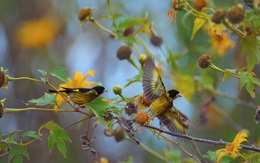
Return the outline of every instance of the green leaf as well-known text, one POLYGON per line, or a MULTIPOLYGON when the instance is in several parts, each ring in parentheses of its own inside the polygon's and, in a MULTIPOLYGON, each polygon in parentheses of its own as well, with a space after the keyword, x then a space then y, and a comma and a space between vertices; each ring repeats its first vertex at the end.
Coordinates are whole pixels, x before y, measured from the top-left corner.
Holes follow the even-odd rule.
POLYGON ((89 117, 89 115, 83 115, 80 119, 78 125, 77 124, 77 129, 79 129, 85 124, 89 117))
POLYGON ((67 154, 66 145, 67 144, 63 143, 65 142, 58 139, 57 142, 57 146, 60 152, 62 153, 65 158, 66 158, 66 152, 67 154))
POLYGON ((192 40, 197 32, 206 22, 206 20, 199 17, 197 17, 196 19, 195 17, 194 24, 192 32, 191 40, 192 40))
POLYGON ((181 152, 177 150, 168 150, 170 151, 164 150, 164 155, 165 155, 169 156, 170 160, 176 163, 181 163, 182 162, 181 159, 181 152))
POLYGON ((57 144, 57 147, 58 149, 66 159, 66 154, 67 152, 65 142, 64 142, 65 140, 71 142, 71 140, 67 134, 66 134, 64 129, 57 124, 52 121, 50 121, 40 127, 39 130, 45 128, 49 130, 50 130, 50 135, 48 137, 48 147, 51 152, 55 144, 57 144))
POLYGON ((133 18, 129 17, 124 19, 119 20, 118 25, 119 28, 124 30, 125 29, 131 27, 147 22, 147 18, 146 17, 140 18, 133 18))
POLYGON ((119 108, 115 106, 112 106, 108 108, 111 112, 112 110, 112 113, 114 113, 118 115, 121 115, 122 114, 119 108))
POLYGON ((246 59, 247 63, 247 68, 248 72, 251 72, 254 68, 259 62, 260 60, 260 55, 259 57, 260 52, 257 48, 255 51, 255 52, 250 53, 247 57, 246 59))
POLYGON ((8 151, 8 147, 7 144, 0 143, 0 151, 7 152, 8 151))
POLYGON ((50 72, 51 75, 55 77, 56 77, 64 82, 68 82, 68 78, 64 71, 65 71, 65 68, 61 67, 57 68, 56 68, 50 72))
POLYGON ((123 13, 116 13, 112 15, 113 19, 117 19, 124 15, 123 13))
POLYGON ((38 136, 36 131, 26 131, 23 135, 23 137, 27 137, 26 136, 38 139, 43 140, 38 136))
POLYGON ((240 89, 244 86, 246 86, 246 90, 248 91, 251 96, 251 97, 255 98, 255 94, 254 89, 255 89, 255 85, 260 85, 259 79, 255 77, 255 75, 252 71, 251 73, 247 72, 239 71, 238 74, 240 78, 240 89))
POLYGON ((94 101, 95 102, 89 103, 84 104, 89 108, 91 109, 91 110, 96 116, 101 123, 107 126, 110 125, 111 122, 110 121, 106 121, 102 116, 107 114, 107 109, 112 107, 112 106, 108 104, 109 103, 103 101, 103 97, 100 97, 98 98, 94 101))
POLYGON ((141 74, 137 74, 139 75, 135 75, 133 78, 126 80, 129 82, 123 87, 125 88, 136 82, 141 82, 141 74))
POLYGON ((175 56, 169 48, 167 46, 167 50, 169 57, 168 55, 167 62, 173 70, 178 71, 179 70, 179 66, 175 56))
POLYGON ((16 155, 13 160, 14 163, 23 163, 23 159, 21 155, 16 155))
POLYGON ((260 60, 260 54, 259 47, 259 43, 257 38, 256 35, 251 35, 244 38, 242 39, 240 43, 242 48, 242 54, 247 54, 247 71, 250 72, 252 71, 256 64, 258 64, 260 60))
POLYGON ((23 145, 15 145, 17 146, 13 146, 10 150, 8 157, 8 162, 10 162, 14 157, 14 161, 12 161, 16 163, 16 161, 21 162, 23 162, 22 156, 25 156, 28 160, 30 159, 29 154, 27 150, 27 146, 23 145))
POLYGON ((32 99, 28 101, 29 103, 34 104, 38 106, 41 106, 50 104, 54 104, 58 103, 56 101, 56 96, 58 95, 54 95, 46 93, 45 92, 44 96, 41 97, 37 99, 32 99))
POLYGON ((231 75, 236 73, 237 70, 235 69, 225 69, 223 73, 222 82, 225 82, 231 75))
POLYGON ((208 151, 205 156, 204 154, 203 157, 209 159, 211 161, 217 160, 216 159, 216 152, 214 151, 208 151))
POLYGON ((208 76, 200 76, 197 80, 199 84, 199 90, 204 89, 210 90, 213 91, 215 90, 213 85, 214 83, 214 82, 213 78, 207 75, 208 76))
POLYGON ((16 131, 9 133, 8 136, 4 141, 9 144, 18 144, 14 139, 13 137, 16 133, 22 131, 20 130, 16 130, 16 131))
POLYGON ((43 70, 38 70, 42 75, 43 77, 47 76, 47 72, 43 70))

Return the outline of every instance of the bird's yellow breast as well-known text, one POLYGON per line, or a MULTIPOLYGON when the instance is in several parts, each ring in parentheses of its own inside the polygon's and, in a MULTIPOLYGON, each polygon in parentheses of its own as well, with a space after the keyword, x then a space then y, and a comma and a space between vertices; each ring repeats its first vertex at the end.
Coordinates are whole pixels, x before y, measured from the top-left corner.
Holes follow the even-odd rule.
POLYGON ((173 100, 169 97, 166 95, 162 95, 162 96, 158 98, 153 102, 150 110, 151 112, 154 116, 157 116, 163 113, 165 110, 170 109, 171 109, 173 105, 172 102, 173 100))

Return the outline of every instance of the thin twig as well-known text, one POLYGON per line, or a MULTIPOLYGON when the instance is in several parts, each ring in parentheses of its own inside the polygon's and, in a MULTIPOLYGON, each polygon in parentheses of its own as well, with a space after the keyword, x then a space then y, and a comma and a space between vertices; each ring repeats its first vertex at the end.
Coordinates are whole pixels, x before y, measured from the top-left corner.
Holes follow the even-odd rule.
MULTIPOLYGON (((204 143, 215 145, 226 145, 231 143, 227 142, 220 140, 222 141, 218 141, 207 139, 194 137, 187 135, 185 135, 181 134, 168 131, 166 131, 162 129, 155 127, 151 125, 150 125, 147 124, 143 126, 145 127, 156 130, 160 132, 165 133, 172 136, 179 137, 185 139, 194 141, 204 143)), ((241 144, 240 146, 244 149, 260 152, 260 148, 254 146, 250 146, 244 145, 241 144)))
POLYGON ((200 160, 194 156, 194 155, 190 153, 183 147, 179 144, 179 143, 167 138, 167 137, 163 135, 158 131, 155 131, 159 133, 159 137, 160 135, 163 139, 164 140, 176 145, 177 146, 178 146, 180 150, 181 150, 186 154, 195 160, 195 161, 200 162, 200 160))

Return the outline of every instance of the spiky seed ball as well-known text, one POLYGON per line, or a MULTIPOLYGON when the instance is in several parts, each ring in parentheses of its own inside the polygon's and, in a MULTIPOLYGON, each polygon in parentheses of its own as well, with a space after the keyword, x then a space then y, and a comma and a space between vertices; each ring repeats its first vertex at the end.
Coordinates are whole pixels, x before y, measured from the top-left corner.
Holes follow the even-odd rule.
POLYGON ((150 38, 150 43, 151 41, 152 45, 159 47, 160 47, 163 42, 163 39, 161 37, 154 34, 152 34, 150 38))
POLYGON ((125 46, 121 46, 117 51, 117 57, 120 61, 121 60, 129 59, 132 53, 131 49, 129 47, 125 46))
POLYGON ((130 27, 126 29, 125 29, 122 34, 125 38, 126 37, 132 34, 133 34, 134 30, 134 27, 130 27))
POLYGON ((92 14, 94 10, 94 8, 88 8, 87 7, 83 8, 80 12, 79 10, 78 17, 79 21, 81 21, 82 22, 87 20, 91 18, 92 16, 92 14))
POLYGON ((203 54, 199 59, 199 66, 202 68, 206 68, 210 65, 211 57, 211 56, 207 54, 203 54))
POLYGON ((5 112, 4 107, 4 103, 6 99, 2 99, 1 101, 0 99, 0 119, 4 114, 5 112))
POLYGON ((149 123, 150 118, 148 114, 145 112, 140 112, 136 114, 135 119, 134 119, 136 123, 140 124, 141 126, 149 123))
POLYGON ((120 141, 124 140, 125 131, 122 127, 118 127, 118 128, 114 130, 114 135, 116 142, 122 142, 120 141))
POLYGON ((198 11, 202 11, 203 8, 208 6, 208 1, 206 0, 195 0, 193 4, 195 9, 198 11))
POLYGON ((211 21, 217 24, 219 24, 226 18, 226 14, 225 10, 221 10, 223 9, 219 10, 214 13, 212 18, 211 21))
POLYGON ((3 88, 7 88, 8 82, 8 78, 9 76, 7 74, 7 70, 4 70, 2 66, 0 69, 0 90, 3 86, 3 88))
POLYGON ((152 103, 152 101, 147 100, 144 95, 143 93, 141 96, 142 104, 147 107, 149 107, 152 103))
POLYGON ((248 36, 252 34, 253 32, 253 30, 251 26, 248 26, 248 28, 247 26, 245 30, 248 36))
POLYGON ((138 107, 135 103, 131 102, 127 102, 125 110, 125 113, 130 116, 132 114, 136 114, 137 113, 137 109, 138 107))
POLYGON ((237 24, 243 21, 244 19, 244 10, 242 8, 235 6, 237 7, 232 7, 227 13, 228 20, 233 24, 237 24))

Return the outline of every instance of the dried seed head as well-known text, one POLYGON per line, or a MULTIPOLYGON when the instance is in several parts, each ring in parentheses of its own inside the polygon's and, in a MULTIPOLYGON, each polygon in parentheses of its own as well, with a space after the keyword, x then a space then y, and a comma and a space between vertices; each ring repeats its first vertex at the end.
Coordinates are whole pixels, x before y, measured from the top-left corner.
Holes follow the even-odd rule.
POLYGON ((228 20, 233 24, 236 24, 242 22, 244 19, 244 9, 243 9, 240 7, 239 7, 235 6, 237 7, 232 7, 227 13, 228 20))
POLYGON ((117 51, 117 58, 120 60, 129 59, 131 55, 132 52, 130 48, 126 46, 121 46, 117 51))
POLYGON ((182 10, 186 8, 187 8, 187 4, 186 0, 172 0, 171 5, 173 9, 178 10, 182 10))
POLYGON ((141 112, 137 113, 134 120, 135 120, 135 122, 141 125, 144 125, 149 123, 150 117, 146 112, 141 112))
POLYGON ((150 38, 150 43, 151 41, 152 45, 159 47, 160 47, 163 42, 163 39, 161 37, 154 34, 152 34, 150 38))
POLYGON ((4 103, 6 99, 4 99, 0 101, 0 118, 4 115, 5 111, 4 113, 4 103))
POLYGON ((199 66, 202 68, 206 68, 210 65, 211 57, 211 56, 207 54, 203 54, 199 59, 199 66))
POLYGON ((125 113, 130 116, 132 114, 136 114, 137 113, 137 109, 138 107, 135 103, 131 102, 127 102, 125 110, 125 113))
POLYGON ((208 1, 206 0, 195 0, 193 4, 194 4, 194 8, 198 11, 202 11, 203 8, 208 6, 208 1))
POLYGON ((122 127, 119 126, 118 128, 114 130, 114 134, 116 142, 121 142, 123 139, 124 141, 125 131, 122 127))
POLYGON ((89 20, 92 16, 92 14, 94 10, 94 8, 86 8, 88 7, 84 8, 80 11, 79 10, 78 17, 79 21, 81 22, 89 20))
POLYGON ((140 97, 141 99, 142 104, 147 107, 149 107, 152 103, 152 101, 147 100, 144 95, 143 93, 140 97))
POLYGON ((125 29, 122 34, 125 38, 126 37, 132 34, 133 34, 134 30, 134 27, 130 27, 126 29, 125 29))
POLYGON ((258 110, 257 108, 254 118, 256 124, 258 124, 258 123, 260 119, 260 106, 258 106, 258 110))
POLYGON ((8 78, 9 76, 7 74, 7 70, 4 70, 2 66, 0 69, 0 90, 3 86, 3 88, 7 88, 8 82, 8 78))
POLYGON ((103 117, 105 121, 110 121, 114 118, 112 114, 110 113, 107 114, 102 116, 103 117))
POLYGON ((251 26, 247 26, 249 27, 246 27, 245 32, 246 30, 247 36, 248 36, 252 34, 253 32, 253 30, 251 26))
POLYGON ((121 95, 122 93, 122 89, 120 85, 116 85, 113 87, 113 91, 115 95, 121 95))
POLYGON ((225 10, 221 10, 223 9, 219 10, 214 13, 212 18, 211 21, 217 24, 219 24, 226 18, 226 14, 225 10))

